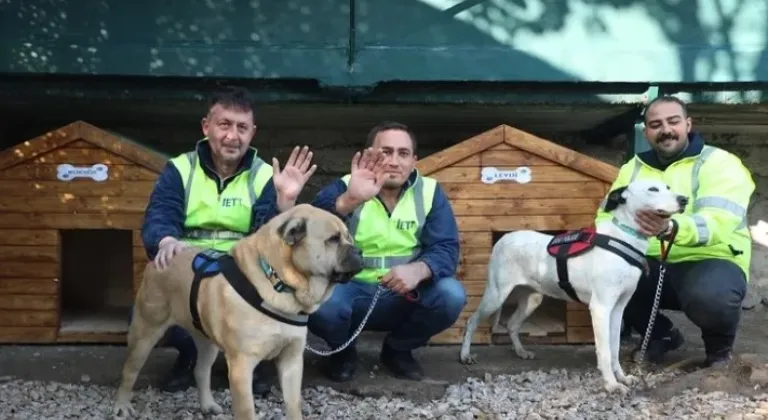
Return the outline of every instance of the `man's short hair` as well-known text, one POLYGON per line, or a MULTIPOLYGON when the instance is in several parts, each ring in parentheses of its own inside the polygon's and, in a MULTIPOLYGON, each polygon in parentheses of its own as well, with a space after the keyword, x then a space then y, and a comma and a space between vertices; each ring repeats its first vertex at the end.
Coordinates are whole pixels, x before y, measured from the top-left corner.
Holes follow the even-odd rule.
POLYGON ((659 96, 650 101, 645 107, 643 111, 644 121, 647 114, 647 112, 651 107, 653 105, 657 103, 673 103, 677 104, 682 108, 683 112, 683 118, 688 116, 687 104, 682 100, 674 96, 668 95, 659 96))
POLYGON ((398 130, 406 132, 412 140, 412 149, 413 154, 416 154, 417 147, 417 143, 415 135, 409 128, 407 125, 400 123, 392 121, 386 121, 377 125, 370 130, 366 138, 365 149, 372 146, 376 137, 380 132, 390 130, 398 130))
POLYGON ((247 89, 235 86, 228 86, 219 89, 212 94, 208 102, 208 111, 210 111, 216 104, 228 109, 234 109, 243 112, 252 112, 255 106, 253 97, 247 89))

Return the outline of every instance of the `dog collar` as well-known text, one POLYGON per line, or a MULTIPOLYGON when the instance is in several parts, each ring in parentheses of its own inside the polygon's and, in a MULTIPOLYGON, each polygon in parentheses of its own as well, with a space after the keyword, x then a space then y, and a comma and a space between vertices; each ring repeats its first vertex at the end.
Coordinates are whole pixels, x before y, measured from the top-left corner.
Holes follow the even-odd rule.
POLYGON ((614 217, 612 221, 618 227, 623 231, 639 239, 643 239, 643 240, 647 239, 646 237, 641 234, 638 230, 631 227, 625 224, 620 222, 619 220, 614 217))
POLYGON ((267 277, 271 280, 277 280, 273 285, 274 290, 278 292, 284 293, 291 293, 296 291, 290 286, 283 281, 276 272, 266 261, 261 255, 259 258, 261 267, 267 277))

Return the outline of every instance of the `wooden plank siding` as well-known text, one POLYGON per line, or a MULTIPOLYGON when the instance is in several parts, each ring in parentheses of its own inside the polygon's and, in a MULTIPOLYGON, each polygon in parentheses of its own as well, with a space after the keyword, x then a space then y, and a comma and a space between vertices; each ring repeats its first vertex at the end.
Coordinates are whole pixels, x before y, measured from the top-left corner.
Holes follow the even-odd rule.
MULTIPOLYGON (((0 266, 4 267, 0 274, 0 343, 107 342, 124 342, 124 334, 104 334, 96 332, 80 331, 62 336, 59 331, 62 321, 62 298, 63 255, 72 255, 72 248, 64 249, 63 235, 69 230, 126 230, 131 232, 131 246, 127 249, 124 242, 88 252, 100 252, 105 255, 92 256, 92 261, 100 261, 102 266, 127 258, 134 270, 128 277, 132 284, 103 286, 133 291, 133 299, 140 280, 136 275, 136 266, 147 261, 139 232, 148 200, 160 171, 164 168, 167 158, 118 135, 80 121, 76 121, 0 152, 0 266), (98 163, 108 165, 108 178, 100 182, 87 178, 77 178, 63 182, 57 178, 58 165, 90 166, 98 163)), ((109 295, 113 299, 126 301, 127 292, 119 298, 109 295)), ((85 293, 91 285, 76 288, 85 293)), ((77 281, 77 275, 69 281, 77 281)))

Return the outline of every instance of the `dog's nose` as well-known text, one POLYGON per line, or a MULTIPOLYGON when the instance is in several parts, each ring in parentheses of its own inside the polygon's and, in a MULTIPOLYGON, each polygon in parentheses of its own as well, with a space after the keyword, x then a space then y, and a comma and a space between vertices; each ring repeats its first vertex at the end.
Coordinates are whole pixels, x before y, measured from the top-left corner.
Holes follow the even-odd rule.
POLYGON ((677 196, 677 200, 678 204, 682 207, 684 207, 688 204, 689 200, 687 197, 683 196, 677 196))
POLYGON ((350 267, 351 271, 355 271, 357 272, 363 269, 363 255, 362 251, 359 247, 355 246, 349 246, 347 253, 347 263, 350 267))
POLYGON ((355 246, 349 246, 346 251, 345 256, 339 267, 336 269, 331 277, 331 281, 337 283, 346 283, 359 273, 364 269, 364 263, 362 251, 361 249, 355 246))

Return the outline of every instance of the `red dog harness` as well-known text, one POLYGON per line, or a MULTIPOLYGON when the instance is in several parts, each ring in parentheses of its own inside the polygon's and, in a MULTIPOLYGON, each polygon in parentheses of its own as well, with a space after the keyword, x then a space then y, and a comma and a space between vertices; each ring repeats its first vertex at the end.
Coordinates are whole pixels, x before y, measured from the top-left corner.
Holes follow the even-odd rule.
POLYGON ((612 252, 621 257, 630 264, 639 268, 647 275, 649 270, 645 255, 629 244, 621 240, 605 235, 597 233, 595 229, 591 227, 567 232, 554 236, 547 246, 548 253, 556 259, 559 285, 574 301, 581 302, 578 297, 569 280, 567 266, 567 259, 586 253, 597 246, 612 252))

